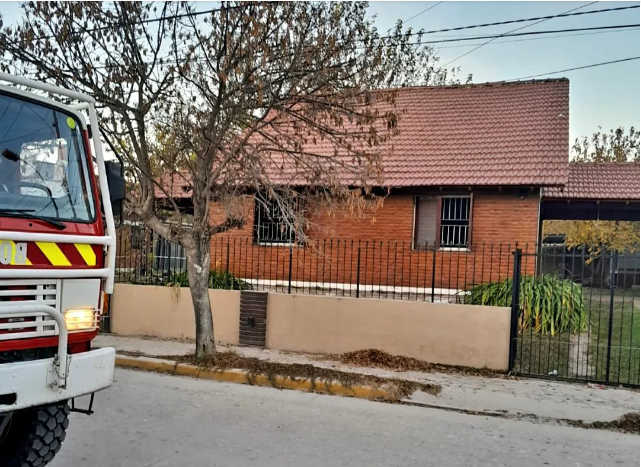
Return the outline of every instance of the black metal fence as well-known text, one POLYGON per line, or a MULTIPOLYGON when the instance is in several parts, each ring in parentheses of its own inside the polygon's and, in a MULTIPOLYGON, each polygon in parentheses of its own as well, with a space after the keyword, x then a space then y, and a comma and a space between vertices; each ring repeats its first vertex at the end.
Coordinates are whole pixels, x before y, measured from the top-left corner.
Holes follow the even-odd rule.
MULTIPOLYGON (((513 244, 485 244, 471 245, 469 249, 459 248, 436 248, 432 245, 415 245, 410 241, 357 240, 337 238, 317 239, 305 245, 278 243, 260 244, 250 237, 214 237, 211 246, 212 287, 241 288, 264 291, 342 296, 361 298, 380 298, 442 302, 465 302, 465 292, 475 284, 504 280, 511 276, 513 244)), ((117 282, 156 285, 187 285, 187 266, 182 248, 167 242, 150 231, 136 232, 137 227, 128 227, 119 236, 119 246, 117 256, 117 282)))
MULTIPOLYGON (((594 255, 585 249, 569 249, 558 245, 472 244, 469 249, 437 248, 432 245, 415 245, 409 241, 354 240, 337 238, 317 239, 306 245, 269 243, 260 245, 253 237, 214 237, 211 246, 211 287, 336 296, 511 306, 513 322, 509 361, 511 370, 517 374, 635 386, 639 386, 639 252, 622 254, 606 251, 594 255)), ((142 228, 127 225, 119 231, 116 281, 140 284, 188 286, 187 265, 183 249, 142 228)))
POLYGON ((519 306, 512 305, 512 339, 510 349, 510 366, 515 373, 563 379, 638 387, 640 359, 639 342, 639 252, 619 253, 605 250, 593 255, 587 249, 572 249, 556 246, 545 246, 535 251, 516 250, 515 254, 514 285, 513 293, 520 296, 519 306), (539 279, 540 290, 534 290, 533 283, 523 272, 532 262, 536 265, 534 277, 539 279), (560 287, 555 290, 543 287, 546 277, 556 278, 560 287), (537 294, 548 293, 547 297, 537 298, 537 294))
POLYGON ((117 231, 116 282, 152 285, 166 285, 180 276, 186 276, 186 258, 183 247, 176 243, 168 241, 151 230, 141 225, 130 224, 120 227, 117 231))

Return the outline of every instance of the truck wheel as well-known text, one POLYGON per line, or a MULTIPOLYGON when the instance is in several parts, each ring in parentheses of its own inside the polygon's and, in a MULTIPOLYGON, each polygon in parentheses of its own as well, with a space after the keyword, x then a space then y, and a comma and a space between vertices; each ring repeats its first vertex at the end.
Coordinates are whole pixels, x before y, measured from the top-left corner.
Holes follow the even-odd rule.
POLYGON ((13 413, 10 421, 4 433, 0 433, 0 464, 4 467, 41 467, 48 464, 59 450, 66 436, 66 430, 69 423, 68 418, 70 411, 67 402, 21 410, 13 413))

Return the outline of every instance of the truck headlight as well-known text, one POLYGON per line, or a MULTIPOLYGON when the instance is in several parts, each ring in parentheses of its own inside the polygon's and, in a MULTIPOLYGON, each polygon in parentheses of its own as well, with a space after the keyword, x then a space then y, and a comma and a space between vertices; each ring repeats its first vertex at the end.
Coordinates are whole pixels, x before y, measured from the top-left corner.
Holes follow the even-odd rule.
POLYGON ((68 331, 79 331, 90 330, 96 328, 96 315, 95 310, 88 308, 84 308, 80 309, 68 309, 63 314, 68 331))

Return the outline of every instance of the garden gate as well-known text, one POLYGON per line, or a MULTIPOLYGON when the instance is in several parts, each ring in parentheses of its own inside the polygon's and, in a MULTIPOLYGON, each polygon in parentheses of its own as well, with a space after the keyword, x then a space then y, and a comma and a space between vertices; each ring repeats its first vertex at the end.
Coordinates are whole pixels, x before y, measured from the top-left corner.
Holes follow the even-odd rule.
POLYGON ((516 374, 637 387, 639 383, 639 253, 620 253, 604 250, 597 254, 584 250, 570 250, 562 246, 541 246, 532 252, 518 249, 514 251, 512 286, 512 336, 509 359, 511 371, 516 374), (527 275, 521 272, 535 270, 535 275, 527 275))

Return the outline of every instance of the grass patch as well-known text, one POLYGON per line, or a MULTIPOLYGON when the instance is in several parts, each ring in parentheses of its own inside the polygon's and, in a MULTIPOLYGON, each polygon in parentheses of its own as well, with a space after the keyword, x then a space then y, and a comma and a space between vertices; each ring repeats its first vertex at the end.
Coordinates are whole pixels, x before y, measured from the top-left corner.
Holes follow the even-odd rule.
POLYGON ((515 372, 520 373, 539 375, 548 375, 556 370, 557 376, 566 377, 571 377, 570 370, 570 351, 571 347, 567 333, 563 335, 550 336, 548 335, 544 336, 534 333, 527 333, 518 337, 517 343, 515 365, 515 372))
MULTIPOLYGON (((625 299, 615 299, 612 315, 612 340, 610 352, 610 366, 609 381, 613 383, 639 385, 639 376, 640 316, 638 296, 625 299)), ((590 325, 590 363, 594 370, 596 379, 605 380, 607 368, 607 350, 609 327, 609 298, 602 300, 591 300, 590 325)))
MULTIPOLYGON (((524 331, 518 336, 515 366, 516 373, 543 375, 549 375, 556 370, 555 376, 606 382, 610 303, 609 290, 583 289, 586 322, 590 324, 579 333, 575 329, 571 334, 569 329, 553 336, 535 332, 534 330, 524 331)), ((640 318, 638 293, 617 290, 613 301, 612 328, 610 355, 609 384, 639 385, 639 372, 640 318)))

